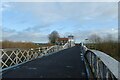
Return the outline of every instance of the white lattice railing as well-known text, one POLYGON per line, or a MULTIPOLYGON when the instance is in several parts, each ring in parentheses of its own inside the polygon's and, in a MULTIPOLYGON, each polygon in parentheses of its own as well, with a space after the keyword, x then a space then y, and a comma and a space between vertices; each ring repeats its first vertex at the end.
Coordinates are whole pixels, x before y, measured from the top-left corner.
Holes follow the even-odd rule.
POLYGON ((64 46, 63 44, 63 49, 64 49, 75 46, 75 43, 72 41, 68 41, 64 46))
POLYGON ((63 49, 65 49, 71 46, 69 45, 68 41, 64 46, 63 44, 63 49))
POLYGON ((43 48, 38 48, 34 49, 30 48, 32 49, 0 49, 0 55, 1 53, 0 60, 0 65, 1 63, 0 68, 0 72, 13 67, 24 63, 37 58, 40 56, 42 56, 45 50, 49 48, 47 47, 41 47, 43 48))
POLYGON ((90 71, 92 71, 94 78, 104 80, 105 79, 106 80, 110 80, 108 79, 113 80, 117 80, 119 78, 120 80, 119 74, 120 76, 119 66, 120 62, 119 64, 119 61, 118 61, 106 54, 100 51, 94 50, 86 49, 86 47, 83 47, 83 49, 86 50, 82 52, 86 52, 84 54, 86 64, 87 62, 86 66, 88 64, 90 71))
POLYGON ((8 69, 19 65, 27 62, 32 60, 43 56, 46 55, 59 51, 65 48, 61 47, 63 46, 54 45, 56 46, 46 47, 39 48, 31 49, 33 48, 29 49, 0 49, 0 55, 1 53, 0 60, 0 72, 1 72, 8 69))
POLYGON ((0 72, 2 72, 3 71, 11 68, 22 64, 35 59, 38 58, 42 57, 42 56, 57 52, 58 51, 71 47, 70 45, 72 44, 68 42, 64 45, 62 46, 57 45, 49 47, 35 48, 34 50, 33 48, 29 49, 0 49, 0 72))
POLYGON ((1 53, 0 59, 2 71, 14 66, 19 64, 24 63, 37 58, 38 56, 38 52, 37 51, 28 49, 29 50, 19 49, 0 49, 1 53))

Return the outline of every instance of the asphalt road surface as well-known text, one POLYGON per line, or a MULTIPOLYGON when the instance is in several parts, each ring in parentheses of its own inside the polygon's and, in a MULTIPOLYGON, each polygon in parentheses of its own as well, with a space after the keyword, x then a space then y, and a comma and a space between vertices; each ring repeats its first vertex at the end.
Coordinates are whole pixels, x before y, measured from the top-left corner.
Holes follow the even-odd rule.
POLYGON ((58 52, 51 55, 36 59, 21 65, 11 69, 4 72, 3 77, 4 78, 87 78, 85 67, 84 63, 81 57, 80 48, 79 46, 74 46, 76 47, 69 48, 58 52))

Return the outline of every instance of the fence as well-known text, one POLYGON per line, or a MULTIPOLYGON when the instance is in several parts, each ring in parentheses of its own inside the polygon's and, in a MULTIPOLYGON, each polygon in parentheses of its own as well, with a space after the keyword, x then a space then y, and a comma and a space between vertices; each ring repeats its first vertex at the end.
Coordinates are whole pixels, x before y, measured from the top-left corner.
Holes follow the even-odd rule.
MULTIPOLYGON (((108 79, 113 80, 117 80, 119 78, 120 80, 119 73, 120 75, 120 71, 117 69, 119 69, 118 65, 120 64, 119 62, 108 55, 102 52, 95 50, 87 50, 85 53, 84 58, 85 56, 85 62, 88 64, 89 68, 88 66, 89 70, 89 74, 91 74, 92 73, 94 78, 104 80, 102 79, 110 80, 108 79)), ((91 75, 88 76, 91 77, 91 75)))
POLYGON ((57 45, 49 47, 35 48, 34 50, 33 48, 29 49, 0 49, 0 79, 2 79, 2 72, 6 70, 17 66, 25 63, 29 61, 33 60, 37 58, 39 58, 46 55, 49 55, 56 52, 70 47, 68 47, 70 44, 68 41, 65 45, 61 46, 57 45))
MULTIPOLYGON (((46 55, 59 51, 63 49, 66 49, 62 46, 54 45, 56 46, 46 47, 39 48, 31 49, 33 48, 29 49, 0 49, 0 55, 1 53, 0 60, 0 72, 2 72, 3 71, 11 68, 22 64, 35 59, 43 56, 46 55)), ((70 44, 67 43, 64 45, 68 46, 70 44)), ((68 48, 67 46, 66 48, 68 48)))
POLYGON ((75 46, 75 43, 73 42, 68 41, 63 47, 63 49, 67 49, 67 48, 75 46))

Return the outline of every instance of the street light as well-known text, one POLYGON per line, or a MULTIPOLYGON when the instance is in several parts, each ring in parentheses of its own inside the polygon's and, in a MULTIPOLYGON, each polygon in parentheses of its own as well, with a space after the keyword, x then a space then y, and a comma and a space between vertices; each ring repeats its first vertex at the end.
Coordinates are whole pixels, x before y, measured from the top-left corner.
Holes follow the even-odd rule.
POLYGON ((88 41, 90 39, 85 39, 85 41, 88 41))
MULTIPOLYGON (((85 39, 85 43, 89 44, 86 42, 90 40, 89 39, 85 39)), ((89 47, 89 46, 88 45, 88 47, 89 47)))

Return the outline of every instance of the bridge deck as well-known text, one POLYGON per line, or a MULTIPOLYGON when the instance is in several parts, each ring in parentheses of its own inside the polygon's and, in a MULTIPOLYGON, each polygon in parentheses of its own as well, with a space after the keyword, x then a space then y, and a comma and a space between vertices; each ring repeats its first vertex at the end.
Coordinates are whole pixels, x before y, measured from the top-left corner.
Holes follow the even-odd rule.
POLYGON ((80 47, 78 46, 77 46, 64 50, 61 51, 48 56, 47 56, 40 58, 37 59, 26 63, 22 65, 18 66, 15 68, 13 68, 4 72, 3 77, 4 78, 86 78, 87 76, 86 77, 86 72, 84 64, 80 55, 80 47))

